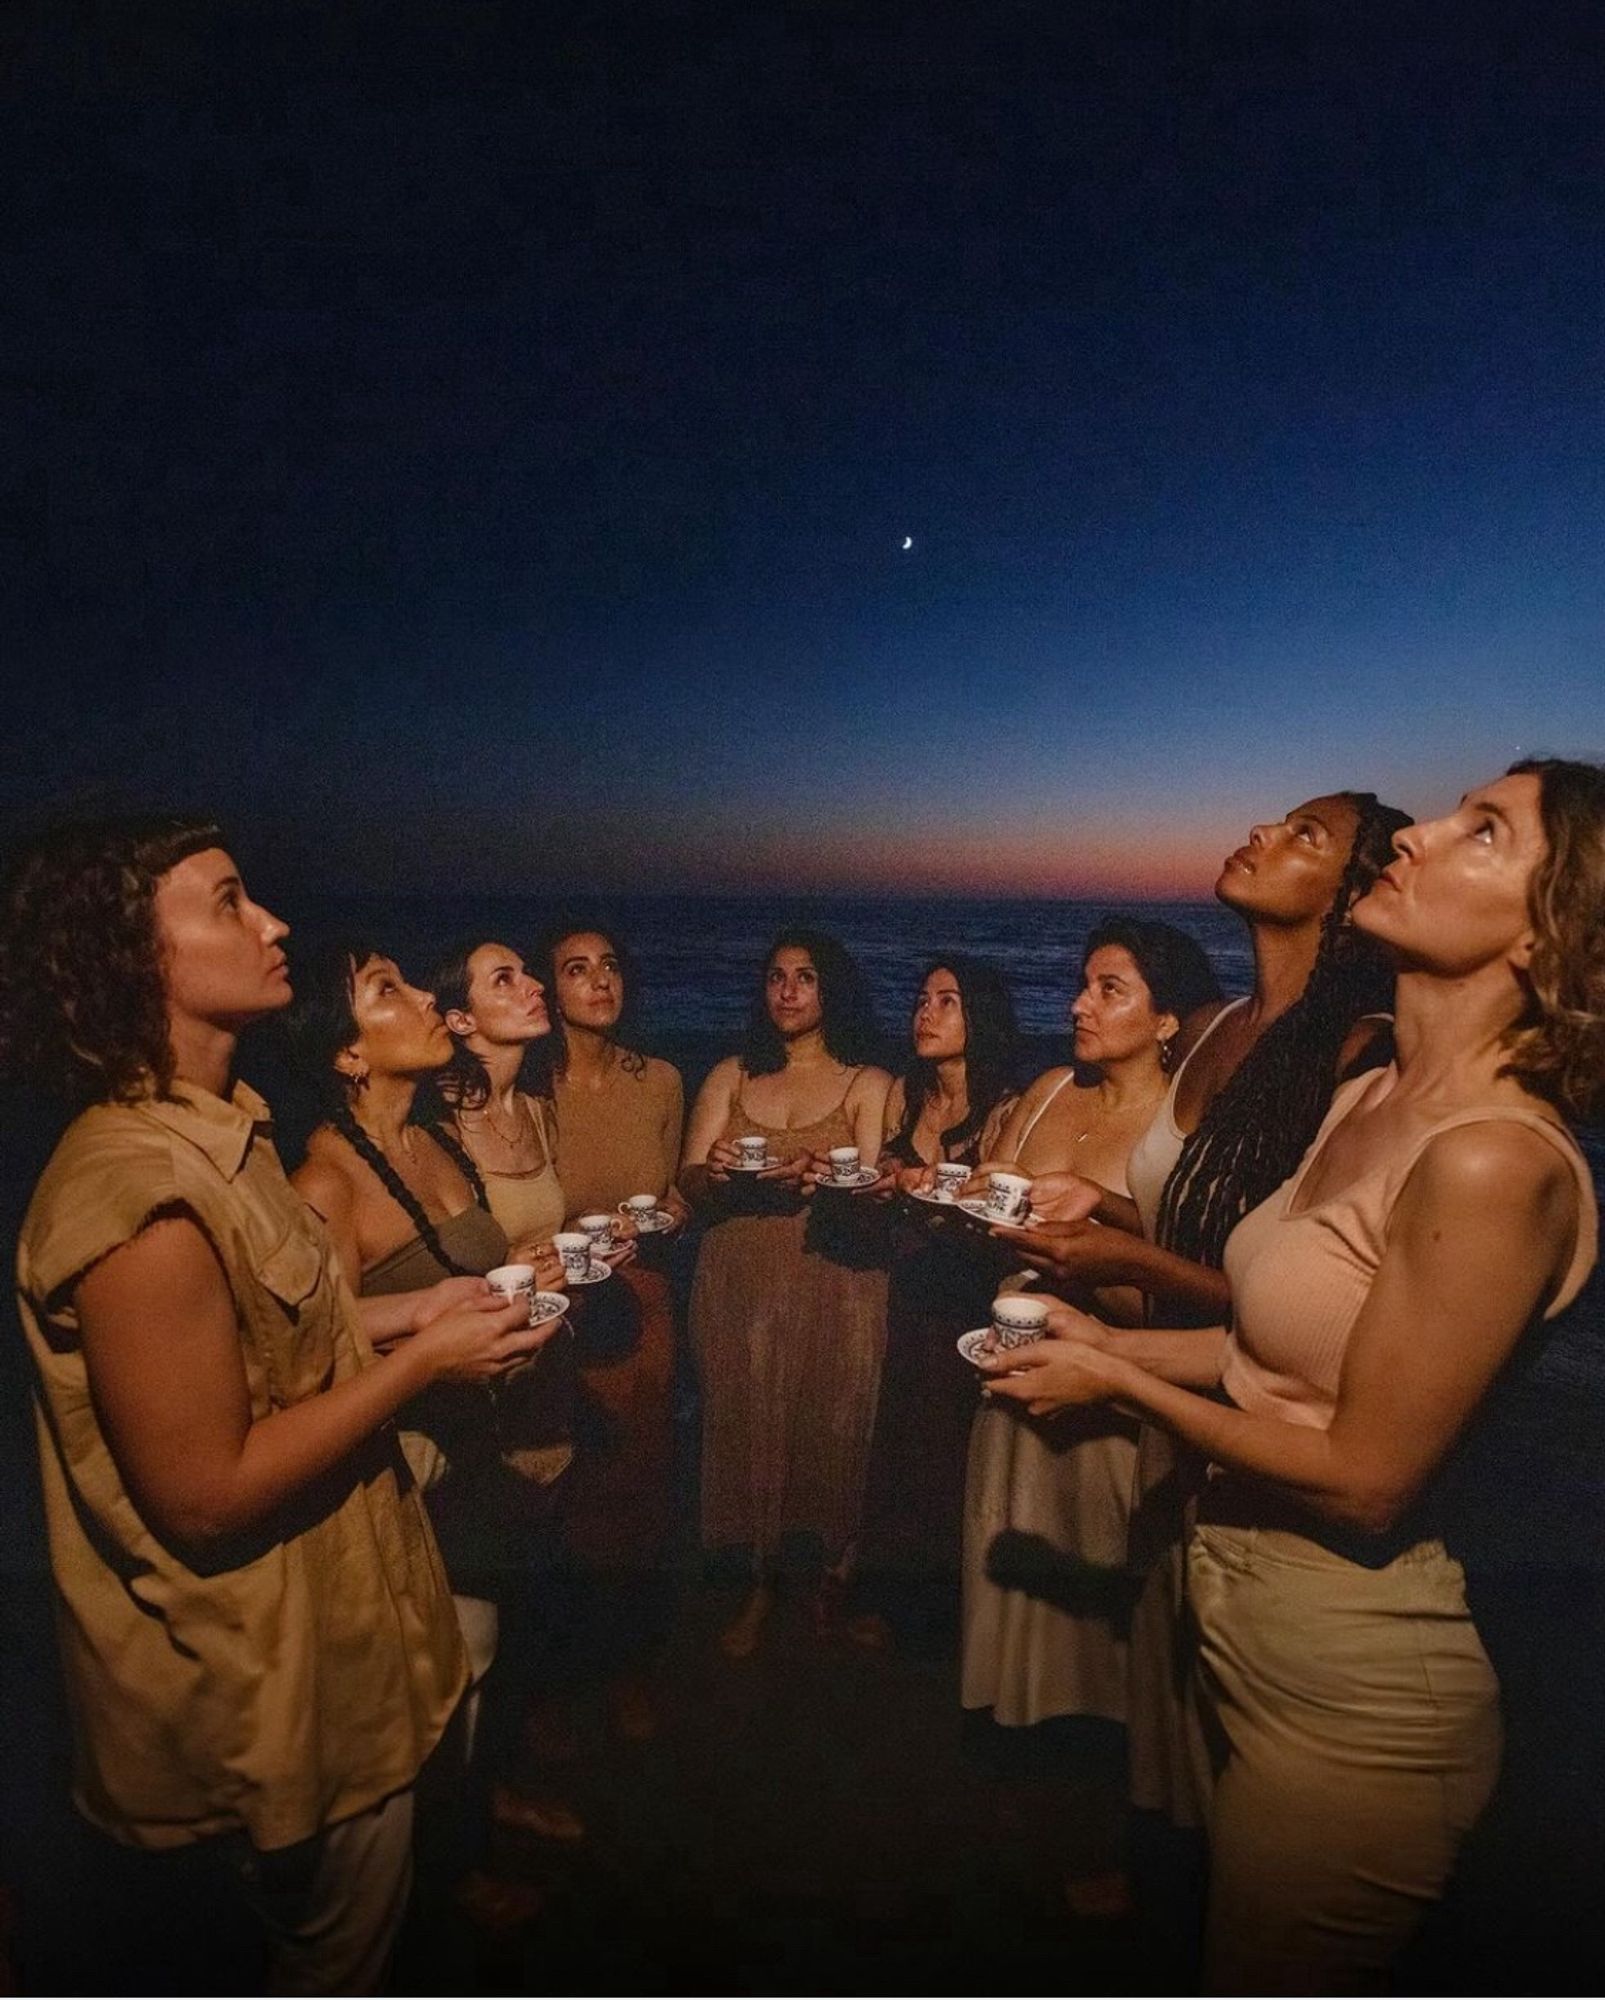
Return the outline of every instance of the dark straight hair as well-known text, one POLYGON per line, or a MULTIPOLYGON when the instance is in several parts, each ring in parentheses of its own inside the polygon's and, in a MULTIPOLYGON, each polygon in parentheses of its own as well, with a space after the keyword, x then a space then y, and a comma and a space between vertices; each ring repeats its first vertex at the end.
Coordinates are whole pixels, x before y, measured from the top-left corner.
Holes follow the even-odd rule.
MULTIPOLYGON (((919 989, 939 971, 949 971, 958 987, 966 1032, 964 1059, 968 1109, 965 1118, 941 1133, 939 1144, 944 1155, 963 1150, 982 1130, 999 1103, 1013 1094, 1017 1086, 1018 1028, 1012 993, 1003 975, 991 964, 966 954, 954 953, 934 958, 920 974, 919 989)), ((892 1144, 908 1146, 927 1102, 936 1094, 937 1064, 912 1053, 903 1068, 904 1114, 892 1144)))

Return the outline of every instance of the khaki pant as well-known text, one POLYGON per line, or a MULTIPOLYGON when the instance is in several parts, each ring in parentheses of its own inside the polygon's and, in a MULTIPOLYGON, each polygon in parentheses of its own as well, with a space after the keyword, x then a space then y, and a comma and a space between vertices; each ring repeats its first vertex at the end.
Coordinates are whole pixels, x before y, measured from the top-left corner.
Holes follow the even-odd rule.
POLYGON ((260 1852, 242 1837, 231 1842, 234 1864, 250 1903, 268 1931, 269 1957, 264 1990, 271 1995, 367 1995, 381 1992, 411 1889, 413 1793, 408 1789, 292 1848, 260 1852))
POLYGON ((1211 1991, 1247 1994, 1382 1991, 1393 1962, 1445 1885, 1461 1843, 1485 1806, 1497 1776, 1502 1739, 1497 1683, 1467 1611, 1462 1570, 1437 1541, 1417 1543, 1381 1568, 1367 1568, 1287 1530, 1200 1524, 1189 1548, 1189 1589, 1198 1632, 1204 1713, 1221 1758, 1210 1819, 1212 1870, 1206 1944, 1206 1984, 1211 1991))

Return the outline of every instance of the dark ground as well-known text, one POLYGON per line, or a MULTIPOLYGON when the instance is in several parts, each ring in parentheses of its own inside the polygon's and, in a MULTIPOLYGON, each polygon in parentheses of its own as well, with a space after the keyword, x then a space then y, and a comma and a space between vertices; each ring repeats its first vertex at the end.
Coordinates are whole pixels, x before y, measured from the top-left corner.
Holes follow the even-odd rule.
MULTIPOLYGON (((1063 1904, 1062 1874, 1115 1858, 1121 1780, 1119 1743, 1095 1727, 1071 1739, 1067 1777, 999 1782, 994 1745, 961 1725, 951 1644, 880 1655, 816 1637, 799 1598, 784 1599, 758 1657, 729 1663, 712 1643, 731 1601, 705 1589, 691 1552, 662 1673, 662 1730, 652 1743, 625 1744, 602 1728, 599 1700, 581 1708, 581 1761, 564 1777, 591 1830, 584 1845, 567 1850, 498 1834, 497 1867, 541 1887, 546 1908, 522 1937, 496 1948, 447 1923, 415 1928, 397 1968, 401 1992, 844 1992, 1135 1993, 1187 1990, 1193 1975, 1156 1922, 1078 1923, 1063 1904)), ((1605 1989, 1605 1452, 1605 1271, 1570 1312, 1527 1348, 1444 1487, 1444 1505, 1470 1576, 1474 1611, 1505 1690, 1508 1744, 1500 1790, 1404 1982, 1414 1992, 1597 1992, 1605 1989)), ((6 1727, 0 1806, 0 1924, 21 1990, 35 1993, 251 1990, 250 1940, 198 1856, 132 1857, 81 1825, 67 1803, 67 1753, 43 1565, 25 1363, 16 1331, 0 1347, 0 1708, 6 1727)), ((6 1178, 17 1209, 32 1172, 6 1178)))

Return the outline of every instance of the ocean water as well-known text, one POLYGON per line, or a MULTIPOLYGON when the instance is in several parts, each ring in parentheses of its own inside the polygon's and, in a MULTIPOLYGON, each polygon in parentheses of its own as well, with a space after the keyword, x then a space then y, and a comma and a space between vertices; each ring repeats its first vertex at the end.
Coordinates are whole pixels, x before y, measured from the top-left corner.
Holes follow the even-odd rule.
POLYGON ((686 1067, 688 1082, 739 1041, 764 954, 778 928, 802 922, 839 937, 864 970, 890 1050, 901 1048, 920 973, 933 958, 957 951, 989 960, 1009 979, 1030 1053, 1049 1056, 1048 1044, 1064 1039, 1084 941, 1100 918, 1118 909, 1176 924, 1203 944, 1228 995, 1248 991, 1253 979, 1247 932, 1239 920, 1216 904, 1052 900, 644 896, 603 898, 559 910, 549 897, 323 897, 285 912, 298 929, 353 933, 392 952, 410 978, 421 981, 454 941, 489 937, 526 950, 550 923, 574 915, 617 931, 636 960, 640 1042, 686 1067))

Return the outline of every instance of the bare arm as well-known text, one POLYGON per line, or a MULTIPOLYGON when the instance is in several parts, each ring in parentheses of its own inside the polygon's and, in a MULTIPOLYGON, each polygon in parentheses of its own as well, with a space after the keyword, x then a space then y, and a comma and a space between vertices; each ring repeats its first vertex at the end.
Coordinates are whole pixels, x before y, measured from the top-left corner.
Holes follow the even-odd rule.
POLYGON ((885 1125, 888 1097, 893 1087, 893 1080, 887 1072, 875 1067, 866 1067, 852 1085, 845 1108, 856 1146, 865 1165, 873 1166, 878 1159, 886 1136, 885 1125))
POLYGON ((1040 1343, 1004 1357, 1020 1374, 992 1381, 991 1389, 1042 1411, 1111 1398, 1140 1409, 1223 1465, 1284 1485, 1316 1513, 1378 1533, 1395 1523, 1446 1454, 1566 1265, 1577 1222, 1575 1192, 1565 1165, 1548 1143, 1519 1127, 1489 1124, 1457 1128, 1428 1145, 1395 1204, 1386 1252, 1347 1345, 1332 1425, 1325 1431, 1216 1404, 1160 1379, 1113 1350, 1068 1342, 1040 1343))
POLYGON ((1089 1221, 1049 1224, 1026 1230, 995 1224, 990 1232, 1019 1254, 1022 1261, 1052 1282, 1082 1291, 1093 1286, 1132 1284, 1148 1294, 1158 1311, 1202 1321, 1224 1320, 1230 1305, 1230 1289, 1224 1273, 1181 1257, 1137 1235, 1089 1221))
POLYGON ((739 1086, 740 1068, 737 1058, 725 1058, 710 1071, 693 1104, 680 1165, 679 1185, 686 1199, 695 1206, 709 1200, 727 1179, 734 1149, 722 1142, 720 1136, 729 1118, 739 1086))
POLYGON ((527 1307, 493 1298, 449 1310, 373 1366, 296 1405, 253 1421, 231 1289, 210 1242, 192 1219, 175 1217, 158 1221, 97 1264, 76 1287, 80 1333, 91 1395, 113 1457, 135 1502, 159 1531, 185 1544, 204 1545, 262 1524, 299 1491, 340 1462, 411 1396, 437 1379, 488 1380, 545 1341, 551 1328, 532 1333, 520 1325, 527 1307))

